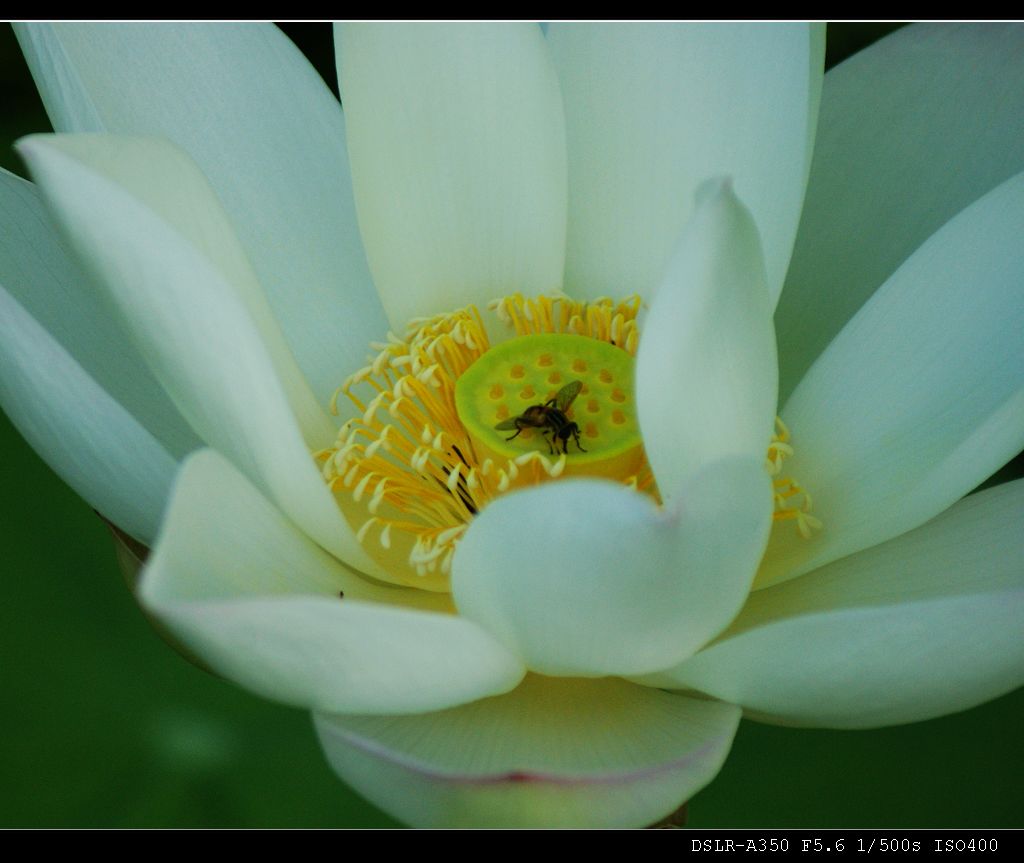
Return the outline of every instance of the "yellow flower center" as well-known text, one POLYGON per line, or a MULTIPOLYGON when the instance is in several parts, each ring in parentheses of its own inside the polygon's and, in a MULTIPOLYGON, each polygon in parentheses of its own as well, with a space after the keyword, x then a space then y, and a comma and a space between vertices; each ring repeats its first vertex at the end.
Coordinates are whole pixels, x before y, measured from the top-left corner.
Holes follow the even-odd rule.
POLYGON ((521 336, 493 347, 459 378, 456 384, 456 410, 479 458, 499 462, 543 458, 555 459, 552 475, 592 475, 616 479, 635 476, 645 465, 638 422, 633 407, 633 356, 607 342, 574 334, 554 333, 521 336))
MULTIPOLYGON (((343 425, 335 445, 316 454, 325 477, 350 519, 358 519, 357 536, 371 554, 406 583, 431 590, 446 590, 456 545, 475 514, 499 494, 564 476, 598 476, 619 481, 661 502, 642 445, 633 399, 633 366, 639 338, 636 319, 642 303, 638 297, 577 302, 563 295, 530 299, 515 295, 492 302, 493 329, 506 339, 492 346, 482 315, 474 307, 411 322, 403 339, 389 333, 387 342, 373 345, 377 356, 342 385, 330 407, 337 413, 337 398, 344 394, 360 413, 343 425)), ((774 475, 776 520, 793 520, 804 537, 821 524, 810 514, 811 498, 794 479, 780 476, 783 462, 793 451, 788 430, 780 421, 768 448, 767 468, 774 475)))

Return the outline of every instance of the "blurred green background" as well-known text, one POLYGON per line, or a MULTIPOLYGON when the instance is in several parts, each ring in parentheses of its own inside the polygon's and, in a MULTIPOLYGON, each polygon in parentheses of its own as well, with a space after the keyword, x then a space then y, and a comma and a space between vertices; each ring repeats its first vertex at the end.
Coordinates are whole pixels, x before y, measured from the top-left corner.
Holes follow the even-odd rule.
MULTIPOLYGON (((0 528, 3 538, 3 599, 0 612, 0 827, 383 827, 395 823, 337 781, 322 761, 307 714, 257 699, 188 665, 151 631, 122 583, 107 530, 91 511, 35 455, 0 414, 0 528)), ((743 721, 731 757, 717 779, 690 803, 692 827, 1021 827, 1020 773, 1024 760, 1024 690, 966 713, 915 725, 869 732, 789 730, 743 721)), ((23 173, 9 145, 24 133, 50 130, 9 26, 0 25, 0 166, 23 173)), ((828 63, 833 65, 898 25, 830 24, 828 63)), ((284 28, 334 86, 330 27, 295 23, 284 28)), ((1001 477, 1021 474, 1019 462, 1001 477)))

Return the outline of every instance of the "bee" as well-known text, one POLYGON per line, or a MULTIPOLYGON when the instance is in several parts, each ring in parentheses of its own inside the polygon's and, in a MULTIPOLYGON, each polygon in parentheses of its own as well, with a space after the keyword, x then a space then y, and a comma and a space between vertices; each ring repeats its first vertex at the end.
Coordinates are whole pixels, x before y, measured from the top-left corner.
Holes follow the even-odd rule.
POLYGON ((578 424, 568 418, 567 412, 582 388, 582 381, 577 380, 567 384, 558 391, 555 397, 542 404, 531 405, 524 410, 522 414, 505 420, 495 426, 496 430, 516 429, 515 433, 505 440, 510 441, 519 435, 524 428, 541 428, 545 440, 549 446, 549 452, 554 455, 558 453, 558 441, 562 443, 562 452, 568 454, 568 441, 571 436, 581 453, 587 451, 580 445, 580 430, 578 424))

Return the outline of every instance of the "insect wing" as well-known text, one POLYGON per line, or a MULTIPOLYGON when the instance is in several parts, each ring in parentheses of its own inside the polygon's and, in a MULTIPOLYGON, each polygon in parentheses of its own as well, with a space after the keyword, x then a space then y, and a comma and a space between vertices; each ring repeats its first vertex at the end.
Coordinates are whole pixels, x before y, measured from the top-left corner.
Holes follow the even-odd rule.
POLYGON ((567 411, 581 390, 582 388, 582 381, 576 380, 564 386, 555 396, 557 408, 563 412, 567 411))
POLYGON ((517 428, 517 421, 518 417, 512 417, 502 421, 495 426, 495 430, 509 430, 517 428))

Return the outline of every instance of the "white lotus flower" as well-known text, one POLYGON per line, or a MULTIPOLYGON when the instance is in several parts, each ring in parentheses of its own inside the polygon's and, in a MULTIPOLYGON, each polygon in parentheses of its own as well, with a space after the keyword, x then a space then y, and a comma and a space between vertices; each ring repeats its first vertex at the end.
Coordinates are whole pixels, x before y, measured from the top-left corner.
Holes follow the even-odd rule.
POLYGON ((20 146, 38 186, 0 176, 0 394, 6 411, 41 455, 100 512, 153 549, 140 600, 213 669, 257 693, 312 709, 327 756, 343 779, 409 824, 643 825, 667 814, 716 775, 743 713, 773 723, 852 728, 909 722, 963 709, 1016 688, 1024 677, 1022 481, 960 499, 1024 446, 1024 158, 1014 144, 1024 101, 1019 87, 993 86, 1022 76, 1020 28, 907 28, 828 74, 813 168, 824 32, 804 26, 551 26, 348 26, 340 32, 339 69, 345 115, 290 42, 269 26, 22 25, 18 33, 56 130, 20 146), (557 456, 493 427, 576 378, 588 388, 568 411, 582 435, 557 456), (353 397, 380 387, 374 404, 336 420, 325 408, 346 378, 353 397), (502 319, 530 337, 502 342, 502 319))

